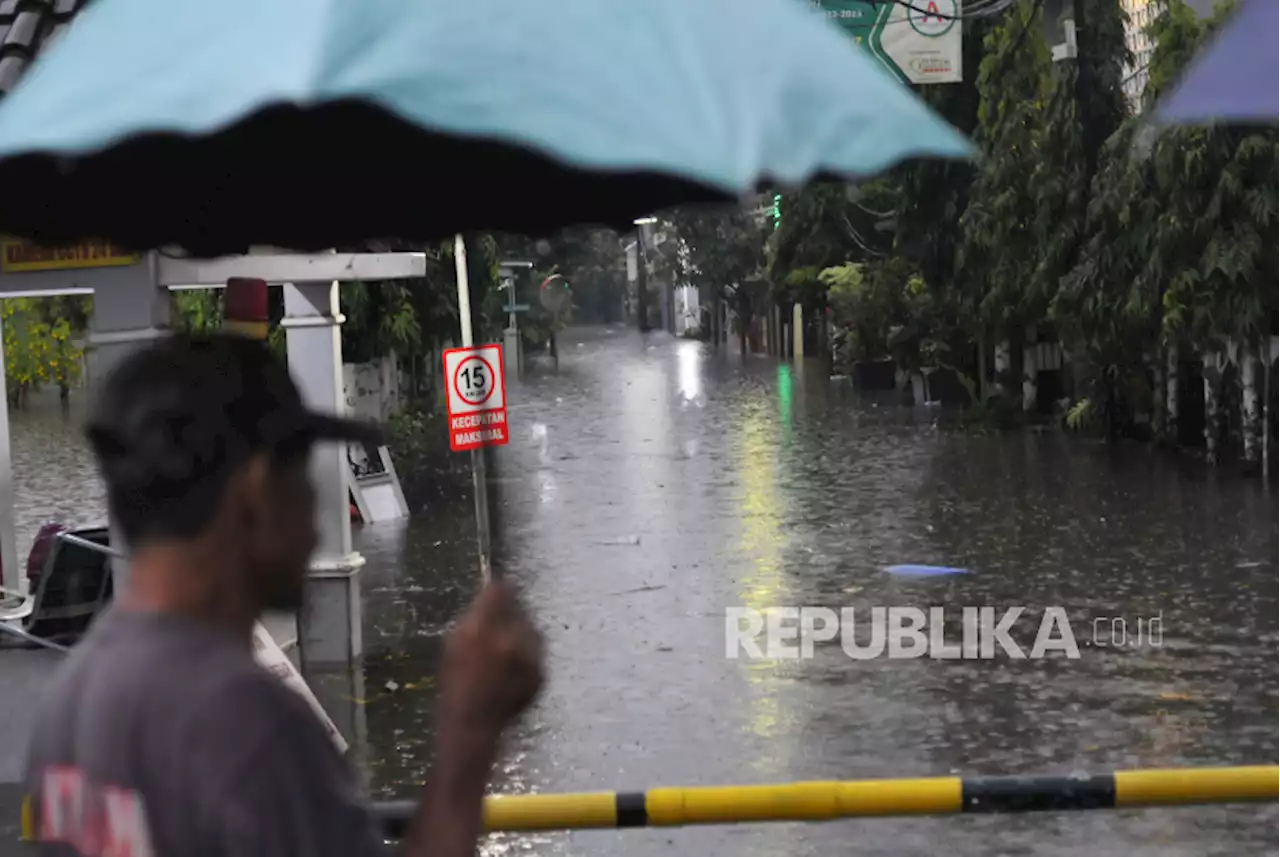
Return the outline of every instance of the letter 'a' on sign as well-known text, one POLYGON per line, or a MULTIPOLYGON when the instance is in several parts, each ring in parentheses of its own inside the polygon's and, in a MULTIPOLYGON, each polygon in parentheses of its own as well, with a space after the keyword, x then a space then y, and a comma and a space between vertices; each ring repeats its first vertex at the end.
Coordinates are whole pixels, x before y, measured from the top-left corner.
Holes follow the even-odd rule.
POLYGON ((485 345, 476 347, 447 349, 443 354, 444 379, 447 396, 450 442, 452 451, 465 451, 488 446, 506 445, 509 440, 505 395, 505 382, 501 345, 485 345))

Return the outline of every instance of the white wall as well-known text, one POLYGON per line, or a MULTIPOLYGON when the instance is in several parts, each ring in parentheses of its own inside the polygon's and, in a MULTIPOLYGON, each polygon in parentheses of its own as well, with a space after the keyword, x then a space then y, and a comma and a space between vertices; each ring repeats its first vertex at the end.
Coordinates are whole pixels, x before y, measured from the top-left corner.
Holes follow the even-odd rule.
POLYGON ((351 415, 382 423, 398 410, 400 403, 400 378, 394 354, 376 361, 360 364, 344 363, 343 368, 343 385, 347 410, 351 415))
POLYGON ((677 287, 675 294, 675 333, 679 335, 690 329, 698 329, 700 321, 699 291, 696 286, 686 286, 677 287))

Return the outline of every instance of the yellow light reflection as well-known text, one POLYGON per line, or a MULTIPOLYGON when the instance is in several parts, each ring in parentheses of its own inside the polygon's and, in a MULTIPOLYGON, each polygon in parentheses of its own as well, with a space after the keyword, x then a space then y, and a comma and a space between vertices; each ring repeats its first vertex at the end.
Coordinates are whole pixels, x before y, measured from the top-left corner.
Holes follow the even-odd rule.
MULTIPOLYGON (((782 498, 776 480, 777 425, 762 408, 749 413, 740 423, 733 447, 744 489, 742 505, 742 525, 739 552, 750 570, 740 574, 739 604, 743 606, 763 610, 770 607, 787 605, 789 594, 781 564, 782 549, 785 541, 782 531, 782 498)), ((778 663, 774 661, 743 659, 747 679, 753 689, 748 726, 749 731, 761 737, 774 740, 782 734, 782 703, 776 676, 778 663)))

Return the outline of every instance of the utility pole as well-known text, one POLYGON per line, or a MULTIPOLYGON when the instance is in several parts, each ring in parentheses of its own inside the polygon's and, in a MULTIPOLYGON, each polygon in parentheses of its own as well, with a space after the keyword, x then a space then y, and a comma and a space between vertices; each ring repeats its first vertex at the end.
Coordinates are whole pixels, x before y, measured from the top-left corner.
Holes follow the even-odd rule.
POLYGON ((640 333, 649 333, 649 278, 645 274, 645 268, 649 263, 645 261, 644 252, 644 239, 640 233, 640 229, 636 229, 636 314, 640 319, 640 333))
POLYGON ((637 306, 638 324, 640 332, 646 332, 650 330, 648 319, 647 270, 647 262, 644 245, 644 229, 647 224, 654 222, 655 218, 640 218, 635 221, 636 229, 637 281, 637 306))
MULTIPOLYGON (((481 579, 486 583, 495 577, 492 560, 491 515, 488 487, 489 458, 491 447, 471 450, 472 471, 477 523, 477 542, 481 579)), ((462 347, 470 348, 474 345, 465 241, 462 235, 455 235, 455 261, 461 340, 462 347)))
POLYGON ((1092 64, 1095 56, 1091 42, 1091 34, 1085 19, 1085 7, 1088 0, 1072 0, 1072 13, 1077 73, 1075 92, 1077 118, 1080 128, 1084 158, 1083 183, 1084 200, 1087 200, 1095 168, 1100 143, 1096 139, 1098 128, 1090 105, 1090 88, 1093 78, 1092 64))

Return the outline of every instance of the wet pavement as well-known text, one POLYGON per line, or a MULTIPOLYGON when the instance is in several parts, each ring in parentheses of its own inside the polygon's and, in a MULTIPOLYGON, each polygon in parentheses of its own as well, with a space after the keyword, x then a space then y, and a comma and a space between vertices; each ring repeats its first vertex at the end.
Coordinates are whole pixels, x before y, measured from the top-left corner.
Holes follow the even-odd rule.
MULTIPOLYGON (((1168 459, 1137 446, 1114 449, 1051 432, 986 435, 949 431, 937 411, 861 401, 810 362, 798 370, 764 357, 715 354, 705 345, 615 328, 569 331, 558 372, 542 371, 509 392, 513 440, 499 458, 504 553, 548 638, 550 682, 542 700, 512 738, 497 791, 566 791, 862 777, 1062 772, 1184 765, 1276 763, 1277 757, 1277 503, 1256 484, 1168 459), (833 642, 798 662, 726 658, 725 610, 775 605, 851 607, 866 615, 872 606, 1025 607, 1031 616, 1012 635, 1028 649, 1044 607, 1063 606, 1080 643, 1080 659, 852 660, 833 642), (956 577, 903 579, 881 571, 897 563, 930 563, 970 569, 956 577), (1160 618, 1161 646, 1135 644, 1140 623, 1160 618), (1123 620, 1126 640, 1111 638, 1112 620, 1123 620)), ((1011 817, 963 817, 494 837, 485 853, 559 855, 1035 855, 1235 855, 1276 853, 1276 807, 1214 807, 1011 817)), ((368 526, 357 537, 365 557, 366 711, 373 787, 378 797, 412 797, 429 767, 433 675, 442 633, 476 588, 472 507, 466 495, 449 489, 404 525, 368 526)), ((12 417, 24 546, 47 517, 100 521, 100 492, 71 426, 75 420, 48 409, 12 417)))

